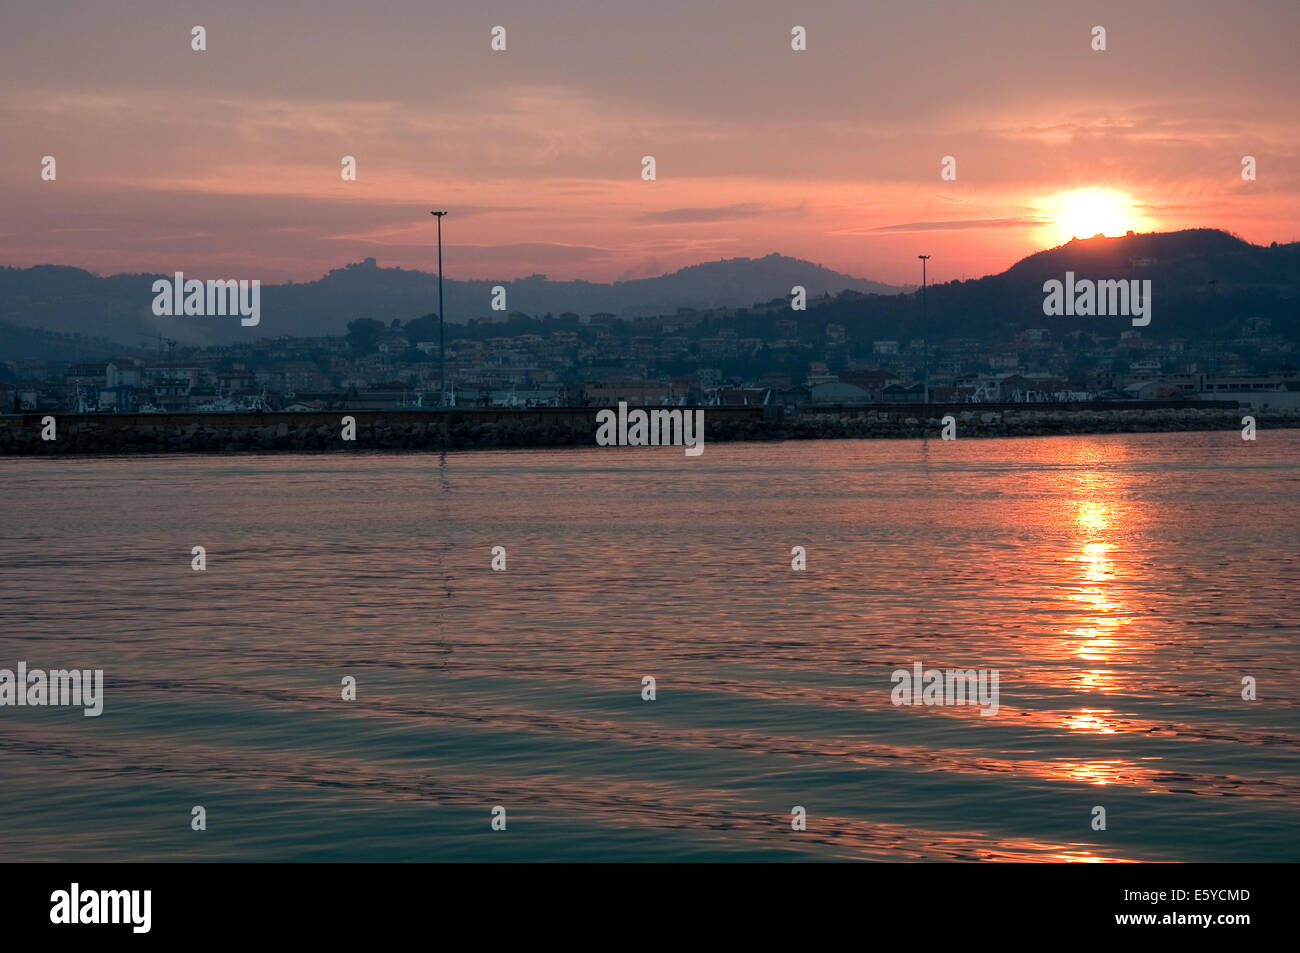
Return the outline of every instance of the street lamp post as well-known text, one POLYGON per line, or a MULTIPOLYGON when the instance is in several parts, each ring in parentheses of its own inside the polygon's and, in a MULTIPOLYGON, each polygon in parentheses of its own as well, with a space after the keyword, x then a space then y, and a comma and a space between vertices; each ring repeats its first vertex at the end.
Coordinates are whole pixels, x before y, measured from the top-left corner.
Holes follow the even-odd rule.
MULTIPOLYGON (((931 256, 926 254, 916 256, 922 261, 923 275, 922 291, 923 313, 922 331, 923 335, 927 332, 928 324, 928 310, 926 292, 926 263, 931 256)), ((928 366, 929 354, 928 342, 923 338, 924 364, 923 402, 929 404, 928 366)))
POLYGON ((441 218, 447 214, 446 210, 430 212, 437 219, 438 275, 439 305, 439 367, 440 389, 440 408, 446 410, 445 349, 444 325, 443 280, 441 233, 441 218))

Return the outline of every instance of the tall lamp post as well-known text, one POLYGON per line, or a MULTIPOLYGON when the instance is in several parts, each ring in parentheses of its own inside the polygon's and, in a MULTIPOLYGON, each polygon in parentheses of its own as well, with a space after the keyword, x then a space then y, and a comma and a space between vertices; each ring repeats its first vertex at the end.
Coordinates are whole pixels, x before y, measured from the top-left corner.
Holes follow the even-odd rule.
MULTIPOLYGON (((926 263, 931 256, 926 254, 916 256, 922 261, 923 275, 922 291, 923 309, 923 318, 922 333, 926 334, 928 326, 928 311, 926 293, 926 263)), ((929 404, 928 370, 928 342, 924 342, 924 365, 923 402, 929 404)))
POLYGON ((437 220, 438 276, 439 304, 439 367, 440 389, 440 408, 446 410, 446 391, 444 329, 443 280, 441 235, 441 218, 447 214, 446 210, 430 212, 437 220))

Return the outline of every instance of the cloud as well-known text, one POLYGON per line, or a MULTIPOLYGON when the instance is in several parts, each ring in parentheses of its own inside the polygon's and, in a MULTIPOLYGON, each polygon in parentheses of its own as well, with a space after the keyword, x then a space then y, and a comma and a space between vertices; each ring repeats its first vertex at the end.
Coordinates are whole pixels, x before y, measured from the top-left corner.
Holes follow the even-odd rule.
POLYGON ((730 205, 707 208, 682 208, 644 213, 639 219, 644 222, 657 223, 693 223, 731 220, 756 217, 768 211, 759 203, 740 203, 730 205))
POLYGON ((472 261, 476 263, 520 261, 548 264, 564 264, 574 261, 600 261, 614 257, 615 253, 611 249, 589 246, 542 242, 528 242, 494 245, 464 244, 444 244, 446 255, 454 255, 460 260, 472 261))
POLYGON ((834 230, 829 234, 857 234, 936 231, 953 231, 983 229, 999 229, 1033 227, 1049 224, 1048 220, 1029 218, 1000 218, 945 221, 913 222, 879 226, 849 228, 834 230))

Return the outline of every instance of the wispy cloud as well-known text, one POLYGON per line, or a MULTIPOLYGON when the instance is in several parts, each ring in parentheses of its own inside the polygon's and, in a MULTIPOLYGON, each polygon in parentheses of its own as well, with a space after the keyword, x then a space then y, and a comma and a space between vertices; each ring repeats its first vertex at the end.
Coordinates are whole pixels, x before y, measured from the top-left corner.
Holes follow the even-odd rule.
POLYGON ((744 218, 750 218, 763 214, 767 210, 759 203, 739 203, 711 208, 684 208, 647 212, 640 217, 641 221, 653 223, 693 223, 733 220, 744 218))
POLYGON ((1047 224, 1048 220, 1031 218, 1001 218, 999 219, 980 219, 945 221, 925 221, 876 226, 867 226, 833 230, 830 234, 860 234, 906 232, 950 231, 1036 227, 1047 224))

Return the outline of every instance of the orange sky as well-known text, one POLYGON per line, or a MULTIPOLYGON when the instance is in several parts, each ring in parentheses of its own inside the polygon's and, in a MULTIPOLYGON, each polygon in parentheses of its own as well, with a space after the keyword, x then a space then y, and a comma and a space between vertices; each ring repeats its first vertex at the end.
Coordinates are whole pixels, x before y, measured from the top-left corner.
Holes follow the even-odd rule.
POLYGON ((138 0, 120 5, 61 3, 5 15, 0 64, 0 204, 0 264, 61 263, 105 273, 136 271, 303 281, 366 256, 390 267, 433 268, 431 207, 447 208, 445 260, 448 276, 507 279, 533 273, 604 281, 657 274, 700 261, 779 251, 877 281, 917 282, 917 253, 929 253, 931 281, 985 275, 1086 228, 1108 232, 1221 226, 1257 243, 1300 239, 1298 3, 1282 2, 1045 3, 812 2, 705 5, 684 0, 600 6, 577 2, 432 5, 411 0, 365 6, 328 0, 306 7, 236 0, 206 11, 138 0), (343 155, 357 157, 357 182, 339 178, 343 155), (507 51, 490 51, 490 29, 506 26, 507 51), (1242 156, 1256 156, 1258 181, 1241 181, 1242 156), (808 50, 790 50, 790 29, 806 26, 808 50), (190 50, 193 24, 207 28, 207 51, 190 50), (1107 51, 1091 50, 1092 26, 1107 27, 1107 51), (41 181, 44 155, 56 156, 57 181, 41 181), (956 157, 956 181, 939 179, 944 155, 956 157), (656 157, 657 180, 641 180, 643 155, 656 157))

